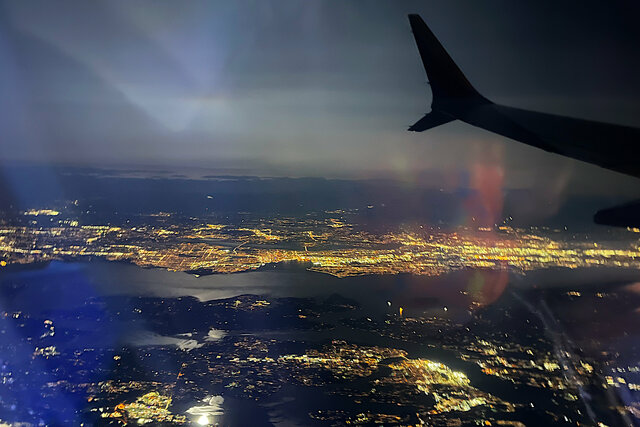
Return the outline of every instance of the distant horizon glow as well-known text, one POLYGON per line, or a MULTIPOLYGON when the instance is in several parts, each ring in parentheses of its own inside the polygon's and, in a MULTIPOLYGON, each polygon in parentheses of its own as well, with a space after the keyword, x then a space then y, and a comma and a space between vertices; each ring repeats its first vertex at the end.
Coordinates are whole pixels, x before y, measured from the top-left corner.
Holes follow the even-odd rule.
POLYGON ((126 3, 65 1, 57 4, 1 2, 0 83, 4 95, 0 102, 0 166, 20 162, 85 167, 225 170, 244 175, 277 176, 306 176, 353 179, 384 178, 441 186, 492 168, 504 177, 491 192, 509 188, 541 188, 553 195, 568 192, 604 194, 611 189, 632 196, 638 195, 637 180, 545 152, 454 122, 420 135, 405 129, 428 111, 431 97, 406 17, 407 13, 421 13, 475 86, 489 98, 515 106, 637 126, 640 109, 640 59, 635 55, 640 37, 634 22, 639 6, 604 6, 597 2, 586 2, 579 11, 569 6, 556 7, 551 15, 545 5, 505 4, 498 15, 493 8, 459 2, 381 4, 364 9, 356 2, 299 4, 295 2, 190 3, 178 10, 171 2, 156 2, 152 8, 126 3))

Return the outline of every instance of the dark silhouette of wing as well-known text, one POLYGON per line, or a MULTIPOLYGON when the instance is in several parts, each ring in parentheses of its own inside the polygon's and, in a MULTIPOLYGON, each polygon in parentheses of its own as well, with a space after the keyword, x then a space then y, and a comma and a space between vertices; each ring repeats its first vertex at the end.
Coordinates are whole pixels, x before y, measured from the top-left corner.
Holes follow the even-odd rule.
POLYGON ((614 226, 619 227, 628 227, 640 229, 640 200, 636 200, 631 202, 621 205, 601 210, 594 215, 594 220, 597 224, 614 226))
POLYGON ((488 104, 460 117, 465 122, 507 137, 548 151, 577 159, 632 176, 640 177, 640 163, 637 158, 640 153, 640 129, 617 125, 529 111, 493 104, 488 104))
POLYGON ((433 92, 432 111, 408 129, 414 131, 422 131, 456 119, 518 141, 555 153, 598 165, 605 168, 640 178, 640 129, 629 127, 524 110, 495 104, 483 96, 473 87, 419 15, 409 15, 409 21, 433 92))
POLYGON ((418 132, 424 131, 432 128, 449 122, 455 120, 455 118, 452 118, 436 111, 431 111, 424 116, 417 122, 411 126, 408 130, 418 132))
POLYGON ((434 98, 462 98, 479 97, 481 96, 471 84, 440 43, 419 15, 409 15, 409 20, 424 67, 430 82, 434 98))
MULTIPOLYGON (((529 145, 554 153, 591 163, 608 169, 640 178, 640 129, 624 126, 524 110, 495 104, 483 96, 474 88, 419 15, 409 15, 409 20, 432 91, 432 111, 410 127, 410 131, 421 132, 457 119, 472 125, 529 145)), ((640 227, 640 200, 629 204, 599 211, 594 218, 597 223, 616 226, 640 227)))

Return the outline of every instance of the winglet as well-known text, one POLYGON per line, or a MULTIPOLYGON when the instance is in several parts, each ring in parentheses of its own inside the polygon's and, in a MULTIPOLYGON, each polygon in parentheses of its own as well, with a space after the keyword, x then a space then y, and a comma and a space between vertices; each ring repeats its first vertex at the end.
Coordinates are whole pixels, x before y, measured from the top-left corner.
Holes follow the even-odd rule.
POLYGON ((455 120, 455 119, 448 116, 440 112, 436 111, 431 111, 414 124, 408 129, 409 131, 420 132, 424 131, 455 120))
POLYGON ((433 102, 436 104, 441 100, 448 98, 486 99, 480 95, 470 83, 419 15, 415 14, 409 14, 409 19, 413 34, 426 72, 433 92, 433 102))

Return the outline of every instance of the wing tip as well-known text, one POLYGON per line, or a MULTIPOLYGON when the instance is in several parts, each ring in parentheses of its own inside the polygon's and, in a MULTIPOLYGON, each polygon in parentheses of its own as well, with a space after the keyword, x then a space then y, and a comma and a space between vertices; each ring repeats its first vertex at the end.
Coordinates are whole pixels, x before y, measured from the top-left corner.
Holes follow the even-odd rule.
POLYGON ((425 22, 419 14, 408 14, 408 19, 410 24, 413 31, 416 31, 418 27, 425 26, 426 26, 425 22))

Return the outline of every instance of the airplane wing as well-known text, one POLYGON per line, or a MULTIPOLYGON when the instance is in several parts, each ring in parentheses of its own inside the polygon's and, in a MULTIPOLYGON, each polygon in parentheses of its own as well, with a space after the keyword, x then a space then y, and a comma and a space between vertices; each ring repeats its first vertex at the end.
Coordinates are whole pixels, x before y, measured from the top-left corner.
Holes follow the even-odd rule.
POLYGON ((594 216, 594 222, 597 224, 640 229, 640 199, 617 206, 600 210, 594 216))
POLYGON ((419 15, 409 15, 409 19, 419 52, 433 92, 432 111, 408 130, 420 132, 456 119, 529 145, 640 178, 640 129, 525 110, 495 104, 480 94, 470 83, 419 15))
MULTIPOLYGON (((618 172, 640 178, 640 129, 636 128, 531 111, 495 104, 483 96, 474 88, 419 15, 409 15, 409 20, 415 39, 432 91, 432 111, 410 127, 410 131, 421 132, 454 120, 458 120, 506 137, 544 150, 590 163, 618 172)), ((600 224, 640 228, 640 201, 599 211, 593 219, 600 224)))
POLYGON ((435 111, 431 111, 424 116, 417 122, 411 126, 408 130, 417 132, 421 132, 432 128, 449 122, 456 119, 435 111))
POLYGON ((590 163, 631 176, 640 177, 640 129, 618 125, 536 112, 492 104, 488 104, 461 116, 461 120, 473 125, 544 150, 590 163))

